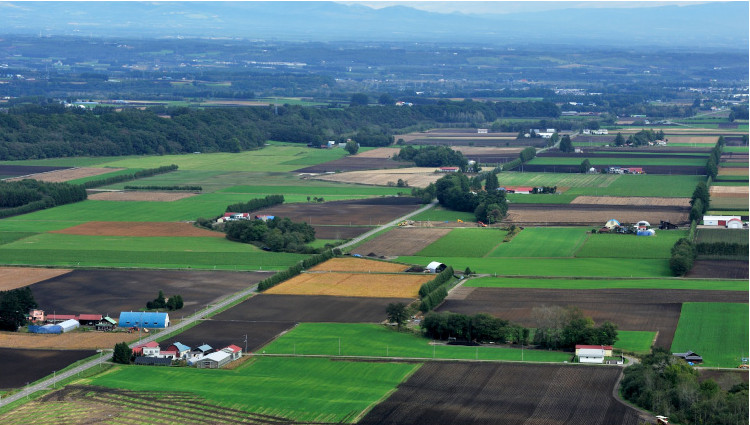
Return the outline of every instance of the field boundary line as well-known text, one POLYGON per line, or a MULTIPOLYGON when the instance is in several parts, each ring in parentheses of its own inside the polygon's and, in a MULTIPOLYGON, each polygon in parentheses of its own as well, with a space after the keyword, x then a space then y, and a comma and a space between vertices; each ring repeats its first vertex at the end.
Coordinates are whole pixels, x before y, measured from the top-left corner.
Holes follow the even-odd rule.
POLYGON ((587 232, 586 232, 582 242, 579 242, 579 245, 574 248, 571 258, 578 258, 577 255, 591 236, 591 233, 587 232))

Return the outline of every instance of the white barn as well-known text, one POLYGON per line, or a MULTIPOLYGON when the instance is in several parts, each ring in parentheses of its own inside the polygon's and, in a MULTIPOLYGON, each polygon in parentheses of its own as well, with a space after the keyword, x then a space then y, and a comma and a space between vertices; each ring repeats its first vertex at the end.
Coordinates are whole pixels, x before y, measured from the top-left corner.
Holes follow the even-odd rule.
POLYGON ((742 217, 738 216, 712 216, 705 215, 703 218, 703 224, 707 226, 720 226, 724 227, 727 226, 728 222, 733 221, 740 221, 742 217))
POLYGON ((577 355, 580 363, 585 363, 604 364, 605 350, 601 348, 583 348, 575 350, 577 355))
POLYGON ((58 324, 62 329, 63 333, 71 331, 79 327, 80 325, 81 324, 77 321, 73 319, 69 319, 62 322, 58 324))

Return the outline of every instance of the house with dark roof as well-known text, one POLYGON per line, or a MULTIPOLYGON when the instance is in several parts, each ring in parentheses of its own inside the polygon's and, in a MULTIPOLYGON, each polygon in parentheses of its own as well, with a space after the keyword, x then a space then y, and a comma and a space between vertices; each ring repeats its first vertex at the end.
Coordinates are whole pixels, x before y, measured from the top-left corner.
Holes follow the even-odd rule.
POLYGON ((694 352, 689 350, 689 351, 682 353, 673 353, 673 356, 680 358, 688 362, 695 363, 702 363, 703 360, 701 356, 694 352))
POLYGON ((142 365, 163 366, 171 366, 172 359, 168 358, 150 357, 145 357, 135 357, 135 365, 142 365))

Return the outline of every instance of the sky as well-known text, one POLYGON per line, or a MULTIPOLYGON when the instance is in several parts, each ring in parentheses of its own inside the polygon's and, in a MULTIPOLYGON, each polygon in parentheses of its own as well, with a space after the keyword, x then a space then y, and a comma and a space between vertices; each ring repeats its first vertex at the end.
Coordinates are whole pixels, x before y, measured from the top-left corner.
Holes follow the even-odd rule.
POLYGON ((499 14, 546 11, 559 9, 582 8, 612 8, 653 7, 669 5, 683 5, 705 3, 707 1, 505 1, 501 0, 485 1, 447 1, 443 2, 429 1, 376 1, 338 1, 343 4, 356 4, 368 6, 376 9, 391 6, 400 5, 431 12, 443 13, 484 14, 499 14))

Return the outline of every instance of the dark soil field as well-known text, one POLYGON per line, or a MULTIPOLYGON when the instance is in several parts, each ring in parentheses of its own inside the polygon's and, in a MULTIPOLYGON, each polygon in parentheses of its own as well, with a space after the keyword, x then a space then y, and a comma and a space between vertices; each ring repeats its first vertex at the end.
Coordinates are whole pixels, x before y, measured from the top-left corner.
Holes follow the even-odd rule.
POLYGON ((620 222, 629 223, 635 223, 641 220, 646 220, 652 223, 658 223, 662 220, 677 224, 688 224, 688 208, 675 206, 618 205, 564 204, 532 204, 510 203, 507 216, 502 223, 510 223, 518 225, 574 225, 599 226, 615 216, 620 222))
POLYGON ((699 381, 710 379, 714 380, 723 390, 728 391, 735 385, 743 382, 747 384, 749 381, 750 375, 747 370, 732 370, 702 369, 698 369, 699 373, 699 381))
POLYGON ((639 153, 627 151, 615 151, 611 153, 596 153, 583 151, 583 153, 569 153, 558 151, 548 151, 538 155, 538 157, 566 157, 581 158, 582 161, 585 158, 612 158, 614 163, 619 158, 673 158, 677 159, 694 158, 707 158, 709 154, 708 152, 699 152, 691 151, 691 155, 679 155, 673 151, 661 153, 650 153, 646 155, 639 153))
POLYGON ((338 240, 351 239, 373 229, 373 227, 365 226, 340 226, 319 225, 315 226, 315 235, 317 239, 329 239, 338 240))
POLYGON ((298 173, 319 173, 343 171, 354 171, 380 169, 400 168, 405 167, 413 167, 415 163, 411 162, 396 161, 392 159, 384 158, 373 158, 351 157, 348 156, 343 158, 316 165, 296 170, 294 171, 298 173))
POLYGON ((317 296, 261 294, 251 298, 236 306, 214 317, 215 320, 226 321, 237 321, 254 322, 258 321, 271 322, 327 322, 350 323, 378 323, 386 319, 385 309, 389 303, 400 302, 408 304, 413 299, 317 296))
POLYGON ((0 390, 5 390, 23 387, 28 383, 35 381, 62 369, 75 362, 96 354, 95 350, 39 350, 0 348, 0 356, 3 360, 0 364, 0 390))
POLYGON ((615 367, 599 367, 497 363, 474 363, 428 362, 404 383, 385 401, 373 408, 358 424, 375 424, 424 425, 447 424, 459 425, 464 424, 544 425, 548 424, 637 425, 647 419, 639 417, 639 412, 614 398, 613 391, 622 369, 615 367))
POLYGON ((628 290, 622 289, 580 290, 523 289, 509 288, 476 288, 470 291, 461 292, 461 297, 449 297, 437 311, 449 311, 457 313, 472 314, 483 312, 530 327, 536 327, 532 309, 547 306, 576 306, 589 316, 598 324, 608 320, 618 325, 618 329, 627 330, 659 331, 655 346, 669 349, 673 340, 683 302, 724 302, 743 303, 747 302, 748 293, 743 291, 677 290, 628 290))
POLYGON ((693 267, 686 277, 693 278, 732 279, 749 279, 748 261, 720 260, 696 260, 693 267))
MULTIPOLYGON (((385 197, 356 200, 338 201, 311 204, 307 203, 284 204, 255 212, 256 215, 272 215, 290 218, 293 221, 303 221, 313 226, 320 225, 353 226, 374 226, 386 223, 421 207, 417 199, 412 197, 385 197)), ((316 229, 316 237, 322 237, 317 234, 318 226, 316 229)))
POLYGON ((163 348, 175 342, 180 342, 192 348, 202 345, 207 344, 216 349, 220 349, 234 343, 245 351, 245 334, 247 338, 247 351, 252 352, 265 345, 278 335, 294 326, 295 322, 265 322, 243 321, 204 320, 199 324, 176 336, 160 343, 163 348))
POLYGON ((400 227, 394 229, 366 242, 352 250, 352 253, 367 255, 374 254, 378 256, 403 256, 414 255, 432 243, 449 233, 451 229, 443 229, 412 227, 400 227))
POLYGON ((33 174, 46 172, 67 169, 72 167, 56 167, 38 166, 16 165, 0 165, 0 178, 5 178, 23 176, 33 174))
MULTIPOLYGON (((666 166, 644 165, 641 166, 646 174, 663 174, 686 175, 706 175, 705 166, 666 166)), ((580 173, 579 165, 549 165, 523 164, 523 172, 545 172, 568 173, 580 173)), ((581 155, 582 162, 586 155, 581 155)), ((601 166, 595 166, 595 168, 601 168, 601 166)), ((637 167, 635 164, 633 167, 637 167)))
POLYGON ((177 294, 183 297, 185 314, 192 314, 195 310, 256 283, 270 275, 269 273, 253 272, 173 271, 88 270, 77 270, 70 273, 31 285, 31 289, 40 308, 49 313, 55 312, 59 314, 77 314, 81 313, 109 315, 116 319, 121 311, 137 310, 145 307, 147 302, 156 298, 159 290, 163 290, 166 297, 177 294))

